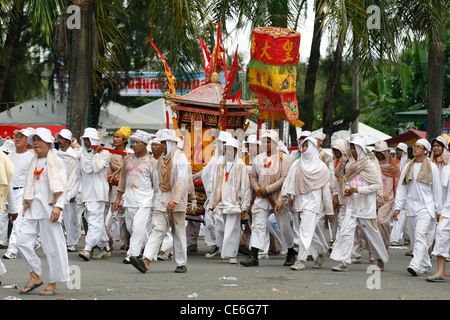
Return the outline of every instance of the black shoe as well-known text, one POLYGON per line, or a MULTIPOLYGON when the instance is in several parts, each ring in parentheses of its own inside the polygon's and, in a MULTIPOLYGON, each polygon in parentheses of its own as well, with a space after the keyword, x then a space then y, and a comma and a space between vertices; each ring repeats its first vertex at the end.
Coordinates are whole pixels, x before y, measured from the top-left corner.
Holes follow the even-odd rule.
POLYGON ((187 271, 187 270, 186 266, 177 266, 175 270, 175 273, 186 273, 187 271))
POLYGON ((255 256, 250 255, 246 260, 242 261, 240 261, 240 264, 248 267, 251 266, 258 266, 259 264, 259 259, 254 257, 255 256))
POLYGON ((285 261, 283 265, 286 266, 290 266, 294 265, 296 258, 295 260, 295 255, 290 255, 288 254, 285 261))
POLYGON ((250 255, 251 251, 244 245, 240 245, 239 248, 238 252, 244 255, 248 255, 246 256, 250 255))
POLYGON ((0 244, 0 249, 8 249, 8 246, 6 245, 0 244))
POLYGON ((205 256, 207 258, 211 258, 218 254, 219 253, 219 249, 218 246, 214 245, 211 249, 205 256))

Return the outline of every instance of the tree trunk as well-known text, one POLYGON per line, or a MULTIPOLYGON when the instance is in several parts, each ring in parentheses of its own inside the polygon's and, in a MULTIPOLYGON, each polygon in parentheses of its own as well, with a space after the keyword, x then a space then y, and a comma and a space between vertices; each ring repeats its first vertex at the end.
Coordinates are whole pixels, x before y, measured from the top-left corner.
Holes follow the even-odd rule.
MULTIPOLYGON (((20 40, 20 36, 22 31, 22 27, 24 18, 23 12, 24 8, 24 1, 18 1, 20 2, 15 2, 12 10, 13 14, 6 38, 4 46, 6 54, 4 61, 0 62, 0 102, 4 102, 5 97, 6 79, 11 67, 11 59, 14 53, 14 51, 20 40)), ((0 104, 0 112, 1 112, 7 109, 6 104, 0 104)))
MULTIPOLYGON (((352 111, 356 111, 359 110, 359 60, 355 52, 356 52, 356 42, 353 46, 353 58, 352 81, 352 98, 351 103, 352 107, 352 111)), ((351 133, 358 133, 359 131, 359 123, 358 118, 351 123, 351 133)))
POLYGON ((92 126, 92 117, 91 112, 93 99, 92 98, 92 51, 93 45, 92 41, 93 35, 92 36, 93 14, 93 0, 80 0, 72 2, 80 7, 81 19, 81 28, 72 30, 71 56, 70 61, 70 90, 67 114, 67 124, 73 135, 78 139, 83 134, 84 130, 88 125, 92 126))
POLYGON ((430 142, 434 138, 442 134, 442 113, 444 74, 444 46, 442 42, 430 42, 429 48, 428 65, 428 119, 427 138, 430 142))
POLYGON ((326 135, 323 145, 323 147, 328 148, 331 146, 331 136, 333 132, 333 108, 334 96, 340 72, 340 68, 342 60, 342 55, 345 38, 345 30, 341 35, 340 33, 334 56, 331 73, 330 74, 327 85, 326 94, 325 100, 323 106, 323 131, 326 135))
POLYGON ((322 34, 322 26, 323 14, 317 10, 318 5, 321 0, 315 0, 315 18, 312 42, 308 66, 305 80, 304 101, 304 112, 300 113, 303 115, 303 119, 300 119, 305 123, 302 129, 312 131, 313 130, 314 110, 314 96, 317 72, 318 71, 320 55, 320 49, 322 34))

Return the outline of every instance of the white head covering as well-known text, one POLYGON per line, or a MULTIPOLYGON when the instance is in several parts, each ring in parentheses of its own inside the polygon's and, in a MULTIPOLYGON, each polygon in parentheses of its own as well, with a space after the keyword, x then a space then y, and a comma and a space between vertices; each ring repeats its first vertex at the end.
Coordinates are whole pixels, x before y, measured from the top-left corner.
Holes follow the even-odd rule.
POLYGON ((284 152, 288 155, 289 153, 289 151, 285 144, 284 145, 283 141, 280 140, 278 143, 278 149, 284 152))
POLYGON ((389 151, 389 148, 386 142, 384 141, 377 141, 375 144, 375 149, 372 151, 376 152, 380 152, 389 151))
POLYGON ((30 131, 27 127, 27 129, 18 129, 14 130, 14 134, 17 135, 18 133, 22 133, 24 136, 28 137, 34 132, 30 131))
POLYGON ((423 145, 428 151, 429 154, 430 152, 432 148, 431 149, 431 144, 425 139, 420 139, 415 142, 417 143, 423 145))
MULTIPOLYGON (((350 144, 354 144, 357 151, 357 159, 361 159, 362 157, 367 155, 366 147, 366 143, 365 139, 359 136, 355 136, 349 143, 350 144)), ((349 148, 350 150, 350 147, 349 148)))
POLYGON ((228 139, 232 138, 232 134, 230 132, 224 131, 220 131, 218 138, 218 140, 219 140, 223 142, 227 142, 228 139))
POLYGON ((46 128, 37 128, 36 131, 27 138, 28 144, 32 145, 33 141, 33 137, 37 135, 39 137, 45 142, 50 144, 50 149, 53 149, 54 147, 54 138, 50 130, 46 128))
POLYGON ((133 140, 137 140, 142 142, 146 144, 148 144, 150 139, 149 135, 147 132, 140 130, 135 130, 137 131, 128 138, 133 141, 133 140))
POLYGON ((6 153, 10 153, 16 150, 15 146, 14 141, 10 139, 6 139, 3 144, 0 148, 0 149, 6 153))
POLYGON ((307 140, 308 142, 308 148, 303 154, 302 152, 301 164, 302 170, 311 171, 313 171, 318 168, 319 164, 319 157, 320 151, 317 145, 317 139, 311 136, 309 136, 302 142, 302 146, 307 140))
POLYGON ((322 132, 318 131, 313 131, 310 135, 310 137, 317 138, 315 139, 325 140, 326 136, 327 135, 322 132))
POLYGON ((175 130, 168 129, 164 129, 160 131, 162 132, 161 133, 160 138, 161 142, 163 141, 167 141, 178 142, 175 130))
POLYGON ((300 134, 299 138, 296 140, 300 140, 299 139, 307 137, 311 135, 311 132, 306 130, 304 132, 303 130, 300 134))
POLYGON ((184 149, 184 140, 178 137, 177 140, 177 147, 182 150, 184 149))
POLYGON ((85 147, 84 143, 84 139, 87 138, 90 140, 92 146, 96 146, 100 145, 101 141, 99 137, 99 135, 98 131, 94 128, 86 128, 84 131, 83 136, 80 137, 82 147, 85 147))
POLYGON ((56 141, 58 141, 59 137, 60 136, 65 139, 69 140, 70 142, 70 146, 72 143, 72 134, 70 130, 66 129, 62 129, 60 133, 56 133, 55 136, 56 141))
POLYGON ((160 134, 161 134, 160 138, 161 142, 165 141, 166 143, 167 152, 163 155, 163 158, 166 159, 170 157, 172 152, 173 148, 176 148, 178 142, 176 134, 174 130, 168 129, 162 129, 160 134))
POLYGON ((403 151, 407 154, 408 152, 408 146, 404 143, 400 142, 402 143, 400 143, 396 146, 396 150, 397 148, 403 151))
POLYGON ((261 143, 262 142, 257 140, 257 136, 254 134, 247 136, 247 140, 246 143, 252 144, 256 144, 260 145, 261 143))
POLYGON ((262 135, 260 139, 261 140, 263 140, 265 138, 269 138, 275 142, 276 143, 278 143, 279 139, 279 135, 277 131, 275 130, 266 130, 262 135))

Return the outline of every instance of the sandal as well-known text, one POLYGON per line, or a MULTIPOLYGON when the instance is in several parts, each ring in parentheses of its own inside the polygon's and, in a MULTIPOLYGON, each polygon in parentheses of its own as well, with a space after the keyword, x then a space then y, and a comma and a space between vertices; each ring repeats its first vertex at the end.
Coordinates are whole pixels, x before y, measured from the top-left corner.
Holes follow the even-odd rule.
POLYGON ((39 287, 44 283, 42 281, 40 284, 34 285, 27 285, 24 287, 20 289, 19 293, 22 294, 27 294, 34 290, 35 289, 39 287), (26 291, 24 291, 22 290, 25 289, 30 289, 26 291))
POLYGON ((57 292, 55 290, 46 288, 46 290, 45 288, 43 292, 42 290, 39 294, 39 295, 44 296, 52 296, 57 294, 57 292), (43 293, 45 292, 51 292, 49 293, 43 293))
POLYGON ((438 275, 432 275, 434 276, 427 277, 426 280, 430 282, 443 282, 446 280, 444 279, 443 279, 437 276, 438 275))

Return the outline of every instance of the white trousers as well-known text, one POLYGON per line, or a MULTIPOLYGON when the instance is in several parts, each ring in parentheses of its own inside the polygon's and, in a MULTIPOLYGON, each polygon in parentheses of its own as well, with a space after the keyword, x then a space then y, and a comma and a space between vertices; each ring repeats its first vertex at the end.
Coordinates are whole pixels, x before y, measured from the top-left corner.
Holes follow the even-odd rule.
MULTIPOLYGON (((267 210, 254 206, 252 208, 252 230, 249 247, 257 248, 261 250, 264 250, 267 244, 268 238, 268 221, 269 217, 273 210, 267 210)), ((281 245, 285 248, 292 248, 294 245, 294 233, 290 221, 289 211, 283 210, 285 211, 275 215, 277 225, 280 230, 281 234, 281 245)))
POLYGON ((305 211, 299 212, 300 218, 299 228, 300 240, 298 248, 298 253, 297 260, 301 260, 302 262, 306 262, 308 254, 312 256, 315 261, 319 255, 324 255, 328 249, 328 245, 326 240, 322 229, 319 225, 319 221, 322 214, 315 213, 309 210, 303 210, 305 211))
POLYGON ((9 216, 7 210, 3 211, 5 212, 0 212, 0 244, 6 246, 8 242, 8 232, 9 216))
POLYGON ((437 226, 436 236, 434 248, 432 255, 437 256, 441 256, 445 258, 450 258, 450 218, 442 216, 437 226))
MULTIPOLYGON (((12 253, 17 254, 18 250, 17 240, 17 233, 15 225, 19 223, 23 218, 23 203, 22 205, 23 192, 24 188, 22 188, 14 190, 14 194, 16 202, 16 206, 18 210, 18 215, 16 219, 14 220, 12 229, 11 234, 9 239, 9 243, 7 252, 11 252, 12 253)), ((36 241, 37 243, 37 238, 36 241)))
POLYGON ((170 227, 171 228, 173 239, 173 255, 177 266, 185 266, 187 262, 187 252, 186 229, 185 212, 173 212, 170 218, 166 212, 155 210, 152 219, 152 230, 146 245, 143 256, 150 261, 156 260, 162 243, 170 227))
POLYGON ((209 210, 205 213, 205 219, 204 217, 205 225, 205 245, 210 246, 216 245, 217 246, 222 243, 223 239, 223 232, 224 224, 222 214, 217 208, 213 211, 209 210))
POLYGON ((67 246, 79 245, 78 244, 81 234, 81 214, 83 213, 78 210, 76 202, 69 202, 64 206, 63 215, 63 221, 66 232, 67 246))
POLYGON ((239 247, 241 232, 241 214, 222 214, 224 225, 221 244, 219 245, 219 249, 221 253, 221 258, 235 258, 237 255, 239 247))
POLYGON ((330 256, 331 259, 349 264, 351 264, 352 253, 352 249, 355 243, 355 233, 358 225, 360 226, 362 231, 366 237, 370 250, 374 255, 375 259, 381 260, 385 263, 389 261, 389 256, 378 228, 376 219, 370 219, 358 218, 351 215, 345 215, 340 231, 335 241, 333 250, 330 256))
POLYGON ((167 254, 167 255, 172 254, 173 250, 173 238, 171 228, 169 228, 169 229, 165 236, 161 245, 161 246, 160 250, 167 254))
POLYGON ((109 251, 109 247, 108 238, 105 226, 104 214, 105 208, 105 202, 97 201, 89 201, 84 203, 85 205, 85 217, 87 221, 88 225, 88 230, 85 239, 85 246, 84 250, 91 251, 93 247, 97 246, 101 249, 105 249, 109 251))
POLYGON ((397 217, 399 219, 396 221, 394 220, 393 222, 391 234, 391 242, 402 242, 404 238, 404 230, 406 214, 405 210, 400 210, 400 211, 397 217))
POLYGON ((61 223, 59 222, 52 222, 48 219, 29 219, 24 217, 17 228, 18 240, 18 247, 29 271, 41 276, 42 272, 42 264, 40 259, 36 253, 34 247, 37 235, 40 234, 43 251, 47 259, 49 267, 49 283, 62 282, 70 281, 68 257, 64 234, 61 223))
POLYGON ((142 249, 147 241, 149 236, 148 231, 148 221, 152 219, 152 211, 150 207, 127 207, 124 214, 125 218, 126 226, 130 233, 131 234, 129 248, 127 255, 132 256, 139 256, 142 249))
POLYGON ((6 273, 7 271, 7 270, 0 257, 0 276, 6 273))
POLYGON ((424 211, 414 216, 408 216, 408 229, 410 230, 411 246, 413 256, 409 265, 415 268, 421 273, 430 271, 432 266, 428 250, 430 246, 429 234, 435 224, 435 220, 428 212, 424 211))

